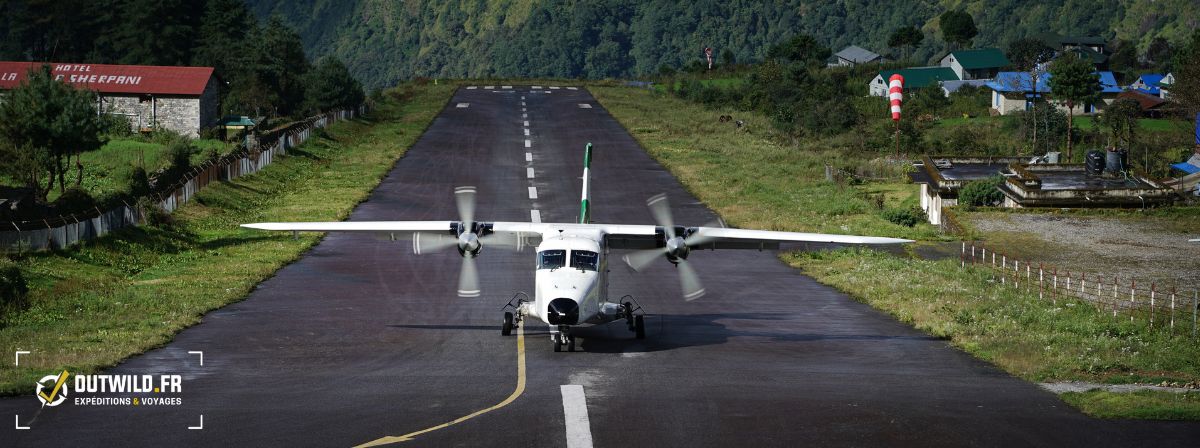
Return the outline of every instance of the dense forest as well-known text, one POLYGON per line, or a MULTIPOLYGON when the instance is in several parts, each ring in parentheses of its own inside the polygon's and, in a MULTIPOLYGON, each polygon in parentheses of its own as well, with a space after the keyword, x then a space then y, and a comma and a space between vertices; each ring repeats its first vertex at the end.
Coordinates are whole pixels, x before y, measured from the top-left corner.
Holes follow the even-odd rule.
POLYGON ((694 2, 613 0, 555 2, 527 0, 468 0, 395 2, 390 0, 247 0, 261 20, 276 14, 300 32, 306 48, 314 55, 335 54, 344 59, 352 72, 370 86, 378 87, 416 76, 451 77, 623 77, 656 74, 662 66, 678 69, 701 58, 705 46, 737 63, 762 61, 769 47, 798 34, 808 34, 835 51, 852 43, 885 54, 910 56, 923 63, 943 54, 948 44, 939 37, 938 15, 950 9, 961 9, 973 16, 979 32, 970 45, 1003 47, 1015 39, 1051 32, 1069 35, 1091 35, 1130 42, 1144 55, 1157 37, 1174 44, 1183 43, 1200 24, 1200 12, 1195 0, 1136 1, 1132 0, 793 0, 776 2, 699 0, 694 2), (916 26, 926 37, 913 49, 887 48, 890 33, 903 26, 916 26))

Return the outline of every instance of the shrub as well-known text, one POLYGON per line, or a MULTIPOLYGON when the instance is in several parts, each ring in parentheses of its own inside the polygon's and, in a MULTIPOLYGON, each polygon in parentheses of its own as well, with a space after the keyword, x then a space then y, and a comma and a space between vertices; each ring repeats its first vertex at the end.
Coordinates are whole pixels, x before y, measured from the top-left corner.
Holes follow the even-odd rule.
POLYGON ((14 265, 0 259, 0 324, 10 315, 23 309, 28 306, 27 296, 28 290, 28 285, 20 270, 14 265))
POLYGON ((975 207, 993 206, 999 204, 1003 199, 1003 195, 998 188, 1003 181, 1003 177, 995 176, 989 179, 974 181, 967 184, 960 190, 958 197, 958 203, 970 211, 975 207))
POLYGON ((66 190, 53 204, 60 214, 72 213, 89 210, 97 205, 95 199, 84 189, 77 187, 71 187, 66 190))
POLYGON ((150 192, 150 188, 148 175, 146 171, 143 167, 137 166, 130 171, 128 182, 128 190, 131 196, 136 197, 140 197, 148 195, 150 192))
POLYGON ((881 214, 883 218, 892 223, 909 227, 913 227, 926 219, 925 213, 919 207, 909 207, 907 208, 891 208, 883 210, 881 214))
POLYGON ((162 227, 171 227, 174 223, 173 217, 159 206, 157 202, 148 197, 143 197, 138 200, 137 205, 141 211, 145 222, 151 226, 162 227))
POLYGON ((123 116, 105 113, 100 115, 99 120, 99 128, 100 134, 110 137, 126 137, 132 135, 133 131, 131 123, 127 117, 123 116))
POLYGON ((192 145, 191 141, 183 137, 172 139, 167 148, 166 152, 171 165, 171 169, 181 174, 191 168, 191 157, 198 152, 196 147, 192 145))

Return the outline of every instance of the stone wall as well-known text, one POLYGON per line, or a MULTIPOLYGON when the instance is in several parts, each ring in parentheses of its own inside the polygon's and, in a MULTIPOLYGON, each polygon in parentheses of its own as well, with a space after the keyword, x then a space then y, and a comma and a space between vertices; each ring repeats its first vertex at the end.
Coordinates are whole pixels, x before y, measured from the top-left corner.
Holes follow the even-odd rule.
POLYGON ((153 128, 157 121, 157 126, 193 138, 198 137, 201 129, 212 125, 218 121, 219 103, 215 77, 209 83, 202 95, 198 97, 174 96, 124 95, 109 94, 103 95, 100 100, 100 111, 126 117, 135 131, 153 128))

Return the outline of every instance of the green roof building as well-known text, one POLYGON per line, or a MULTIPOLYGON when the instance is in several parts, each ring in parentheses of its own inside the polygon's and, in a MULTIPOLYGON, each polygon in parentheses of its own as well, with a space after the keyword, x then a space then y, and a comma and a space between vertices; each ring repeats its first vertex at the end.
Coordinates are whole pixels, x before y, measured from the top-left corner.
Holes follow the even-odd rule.
POLYGON ((938 66, 936 67, 921 67, 882 71, 870 82, 869 89, 871 95, 886 97, 888 93, 888 80, 894 74, 898 73, 905 78, 904 86, 905 90, 929 87, 938 87, 941 81, 952 81, 961 79, 951 68, 938 66))
POLYGON ((983 48, 981 49, 961 50, 952 52, 940 60, 940 66, 952 69, 960 79, 965 80, 992 79, 1004 68, 1011 64, 1002 51, 996 48, 983 48))

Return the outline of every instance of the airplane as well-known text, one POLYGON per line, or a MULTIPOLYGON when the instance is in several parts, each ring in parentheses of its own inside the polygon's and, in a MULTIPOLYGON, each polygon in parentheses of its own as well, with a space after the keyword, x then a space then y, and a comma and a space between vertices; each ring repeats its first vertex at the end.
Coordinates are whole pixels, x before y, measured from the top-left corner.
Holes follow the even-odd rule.
POLYGON ((857 244, 901 244, 913 241, 894 238, 739 229, 719 227, 688 227, 675 225, 665 195, 654 196, 647 202, 657 225, 591 223, 590 170, 593 146, 589 143, 585 146, 582 195, 578 223, 480 222, 474 219, 476 187, 457 187, 455 194, 460 221, 302 222, 242 224, 246 228, 273 231, 309 232, 354 232, 375 234, 392 240, 411 239, 414 253, 419 254, 456 247, 462 258, 458 288, 460 297, 479 297, 481 293, 475 260, 485 245, 519 249, 536 246, 535 293, 531 300, 517 298, 524 294, 519 292, 504 310, 501 334, 507 336, 527 317, 532 316, 548 324, 555 352, 576 350, 571 329, 579 326, 604 324, 623 319, 637 339, 645 339, 644 314, 630 302, 612 301, 608 295, 608 263, 611 250, 634 250, 622 259, 636 271, 663 257, 676 266, 684 299, 690 301, 701 297, 705 291, 688 260, 691 251, 709 249, 778 249, 780 242, 815 242, 857 244))

